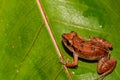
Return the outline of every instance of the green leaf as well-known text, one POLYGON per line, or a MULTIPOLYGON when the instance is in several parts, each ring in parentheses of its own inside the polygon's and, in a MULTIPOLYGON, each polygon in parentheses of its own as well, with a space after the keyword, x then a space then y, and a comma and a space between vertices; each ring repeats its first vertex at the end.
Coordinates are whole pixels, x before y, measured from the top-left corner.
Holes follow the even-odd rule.
MULTIPOLYGON (((71 31, 76 31, 80 36, 84 36, 87 40, 90 36, 100 37, 104 38, 109 41, 113 44, 113 50, 111 53, 111 58, 116 58, 118 62, 119 60, 119 56, 117 56, 119 52, 119 39, 120 41, 119 35, 120 31, 119 30, 119 21, 120 17, 119 12, 120 12, 119 7, 120 9, 119 4, 120 2, 117 0, 118 1, 102 0, 97 1, 95 0, 53 0, 43 0, 45 1, 41 1, 46 14, 56 39, 58 42, 60 48, 64 57, 70 59, 70 61, 72 61, 72 57, 66 52, 65 51, 62 44, 61 43, 61 36, 63 33, 67 33, 71 31)), ((88 63, 83 61, 79 61, 79 65, 78 65, 77 69, 70 69, 73 79, 76 80, 80 79, 81 80, 93 80, 98 77, 97 70, 97 63, 88 63)), ((119 80, 120 78, 118 74, 119 74, 119 67, 118 69, 119 63, 117 63, 117 65, 114 71, 104 79, 107 80, 114 80, 112 79, 119 80)))
MULTIPOLYGON (((60 61, 59 55, 57 53, 50 36, 48 31, 44 23, 44 21, 38 8, 37 4, 35 0, 19 0, 21 1, 15 0, 0 0, 0 27, 1 25, 0 34, 0 52, 1 50, 0 57, 0 80, 68 80, 68 77, 65 70, 61 64, 59 63, 60 61)), ((83 36, 87 39, 91 36, 101 37, 104 38, 109 41, 113 44, 113 50, 111 53, 111 58, 116 58, 117 60, 117 64, 115 70, 109 75, 104 79, 107 80, 118 80, 120 79, 119 75, 120 71, 119 65, 120 67, 119 60, 120 58, 119 53, 120 48, 119 44, 120 38, 119 36, 120 32, 119 22, 120 18, 119 12, 120 13, 119 7, 120 1, 118 0, 115 1, 111 0, 98 0, 100 1, 92 0, 41 0, 41 2, 43 9, 44 10, 53 33, 60 49, 65 59, 69 58, 71 62, 72 61, 72 57, 65 51, 63 46, 61 42, 61 35, 68 32, 73 31, 77 31, 78 35, 83 36)), ((79 60, 78 66, 77 68, 69 69, 71 74, 73 78, 73 80, 93 80, 93 79, 98 77, 97 70, 97 63, 90 63, 79 60)))
POLYGON ((0 57, 0 80, 47 80, 51 79, 52 80, 56 78, 61 79, 67 78, 67 76, 62 68, 62 65, 60 64, 59 63, 60 60, 58 55, 57 54, 51 39, 50 38, 49 34, 45 26, 36 2, 35 0, 27 1, 29 0, 24 1, 24 0, 19 1, 15 0, 3 0, 1 1, 0 2, 1 6, 0 7, 0 23, 1 27, 0 32, 0 52, 1 50, 0 57), (57 76, 60 72, 61 73, 60 76, 57 77, 57 76))

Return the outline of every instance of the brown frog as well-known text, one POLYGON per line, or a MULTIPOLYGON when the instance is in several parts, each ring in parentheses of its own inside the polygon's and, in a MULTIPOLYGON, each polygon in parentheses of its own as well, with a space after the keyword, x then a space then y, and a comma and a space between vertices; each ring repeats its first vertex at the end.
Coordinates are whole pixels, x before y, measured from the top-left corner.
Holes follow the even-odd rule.
POLYGON ((98 38, 94 37, 89 40, 85 40, 83 37, 79 36, 77 36, 77 33, 72 31, 71 33, 64 33, 62 36, 62 41, 66 48, 69 48, 67 49, 73 53, 73 55, 74 61, 72 62, 63 62, 61 63, 68 67, 74 67, 78 65, 78 58, 82 58, 82 59, 94 61, 93 60, 99 61, 98 62, 97 70, 99 74, 100 74, 102 75, 98 78, 96 79, 102 79, 107 75, 113 71, 116 65, 116 61, 117 63, 116 59, 110 59, 110 51, 112 48, 112 44, 107 41, 106 40, 102 38, 98 38))

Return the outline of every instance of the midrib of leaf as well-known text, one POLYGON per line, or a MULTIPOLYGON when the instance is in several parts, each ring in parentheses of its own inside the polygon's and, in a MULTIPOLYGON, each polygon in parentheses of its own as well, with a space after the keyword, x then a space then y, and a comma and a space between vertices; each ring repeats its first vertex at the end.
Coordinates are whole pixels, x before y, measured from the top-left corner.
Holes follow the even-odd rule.
MULTIPOLYGON (((54 45, 57 52, 61 60, 61 62, 65 60, 64 59, 59 48, 57 43, 55 39, 49 24, 48 21, 48 20, 42 6, 41 2, 38 0, 36 0, 40 11, 44 21, 49 33, 54 45)), ((69 80, 72 80, 72 77, 68 69, 65 65, 63 65, 65 69, 68 76, 69 80)))

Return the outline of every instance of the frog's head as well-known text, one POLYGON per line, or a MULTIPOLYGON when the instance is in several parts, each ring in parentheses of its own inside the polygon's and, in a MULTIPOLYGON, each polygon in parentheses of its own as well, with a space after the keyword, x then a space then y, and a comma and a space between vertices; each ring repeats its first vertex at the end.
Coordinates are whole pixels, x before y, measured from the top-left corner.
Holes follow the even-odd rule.
POLYGON ((68 46, 73 44, 73 41, 72 40, 74 36, 77 36, 77 33, 73 31, 69 33, 64 33, 62 36, 62 40, 64 44, 68 46))

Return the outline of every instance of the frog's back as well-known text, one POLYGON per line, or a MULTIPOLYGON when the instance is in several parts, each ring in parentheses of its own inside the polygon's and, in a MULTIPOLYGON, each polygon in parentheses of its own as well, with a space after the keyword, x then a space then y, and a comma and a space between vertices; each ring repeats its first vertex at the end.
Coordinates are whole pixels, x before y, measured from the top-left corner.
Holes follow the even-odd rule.
POLYGON ((101 47, 93 44, 93 43, 89 41, 86 41, 82 43, 79 43, 79 47, 77 47, 75 54, 76 54, 81 58, 88 60, 98 60, 102 57, 106 55, 107 56, 108 55, 108 51, 101 46, 101 47))

